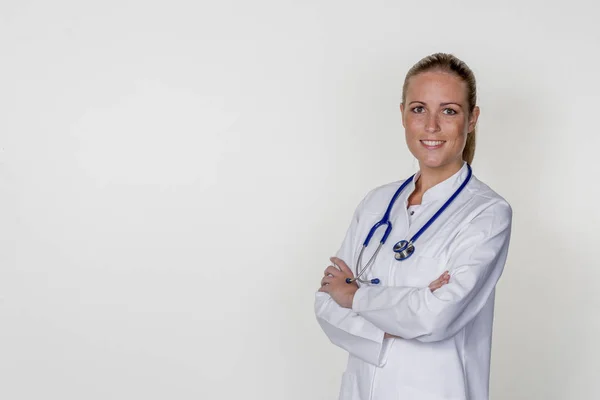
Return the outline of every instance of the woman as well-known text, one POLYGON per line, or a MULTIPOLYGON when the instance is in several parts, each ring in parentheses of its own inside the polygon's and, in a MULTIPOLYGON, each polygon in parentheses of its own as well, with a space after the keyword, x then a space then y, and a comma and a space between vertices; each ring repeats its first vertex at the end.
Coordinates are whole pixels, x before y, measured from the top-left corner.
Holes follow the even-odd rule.
POLYGON ((411 179, 382 186, 370 191, 358 206, 339 252, 325 272, 316 296, 315 310, 318 321, 332 343, 346 350, 349 354, 346 371, 342 378, 340 400, 443 400, 488 400, 489 374, 495 286, 501 275, 507 255, 511 230, 512 210, 506 201, 473 175, 470 168, 475 148, 475 128, 480 111, 476 103, 475 76, 465 63, 450 54, 437 53, 425 58, 412 67, 405 78, 400 109, 408 148, 419 163, 419 172, 411 179), (389 220, 393 228, 378 254, 376 249, 384 234, 385 226, 377 230, 361 256, 364 241, 373 226, 381 219, 390 203, 389 220), (353 271, 360 271, 367 265, 360 278, 364 283, 356 281, 353 271))

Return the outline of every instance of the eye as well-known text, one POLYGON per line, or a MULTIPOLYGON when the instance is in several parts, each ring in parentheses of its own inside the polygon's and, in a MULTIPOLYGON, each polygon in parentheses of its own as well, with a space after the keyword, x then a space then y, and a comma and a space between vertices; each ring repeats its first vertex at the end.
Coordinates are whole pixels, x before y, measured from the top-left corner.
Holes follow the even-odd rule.
POLYGON ((454 109, 450 108, 445 108, 443 111, 444 114, 447 115, 456 115, 457 113, 454 109))
POLYGON ((411 109, 411 110, 414 114, 415 113, 419 114, 424 112, 425 110, 423 106, 416 106, 411 109))

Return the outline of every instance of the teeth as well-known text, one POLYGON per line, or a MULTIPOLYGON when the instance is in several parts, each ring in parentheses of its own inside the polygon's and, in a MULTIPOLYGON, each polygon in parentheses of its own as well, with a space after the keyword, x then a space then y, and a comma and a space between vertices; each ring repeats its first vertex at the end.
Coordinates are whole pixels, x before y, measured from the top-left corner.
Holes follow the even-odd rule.
POLYGON ((426 141, 424 140, 421 142, 428 146, 436 146, 440 145, 445 142, 443 141, 426 141))

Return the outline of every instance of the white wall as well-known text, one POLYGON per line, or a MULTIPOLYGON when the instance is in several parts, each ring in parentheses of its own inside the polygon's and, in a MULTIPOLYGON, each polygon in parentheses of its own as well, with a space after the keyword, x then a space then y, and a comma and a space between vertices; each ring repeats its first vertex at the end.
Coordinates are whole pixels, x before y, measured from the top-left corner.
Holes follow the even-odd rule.
POLYGON ((417 166, 405 147, 398 109, 402 79, 410 65, 436 50, 455 53, 473 68, 478 79, 482 112, 475 174, 511 201, 514 211, 514 231, 509 261, 498 289, 491 384, 493 399, 600 399, 596 378, 599 370, 600 301, 598 256, 598 121, 600 98, 598 4, 591 1, 547 2, 538 1, 464 2, 252 1, 10 1, 0 3, 0 399, 179 399, 335 399, 346 354, 329 343, 315 321, 311 304, 323 270, 339 245, 355 206, 369 188, 408 176, 417 166))

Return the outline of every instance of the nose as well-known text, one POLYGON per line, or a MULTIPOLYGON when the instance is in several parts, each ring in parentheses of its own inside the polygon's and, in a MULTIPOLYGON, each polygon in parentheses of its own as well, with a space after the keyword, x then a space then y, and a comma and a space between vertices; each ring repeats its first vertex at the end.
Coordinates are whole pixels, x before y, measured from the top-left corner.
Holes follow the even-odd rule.
POLYGON ((440 130, 439 122, 437 116, 437 115, 433 114, 428 114, 427 117, 425 124, 425 130, 429 133, 434 133, 440 130))

